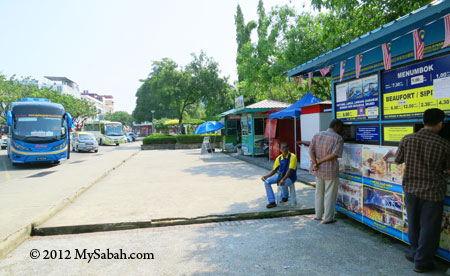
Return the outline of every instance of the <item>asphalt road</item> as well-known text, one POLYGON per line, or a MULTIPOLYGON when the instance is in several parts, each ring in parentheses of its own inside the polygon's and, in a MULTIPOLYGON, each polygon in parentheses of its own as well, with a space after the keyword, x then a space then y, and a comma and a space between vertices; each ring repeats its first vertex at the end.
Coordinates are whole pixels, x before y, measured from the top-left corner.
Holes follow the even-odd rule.
POLYGON ((98 157, 98 156, 115 150, 120 149, 120 147, 139 146, 142 142, 133 142, 118 147, 114 146, 100 146, 98 153, 90 152, 79 152, 79 153, 71 151, 69 160, 63 161, 58 165, 50 163, 34 164, 28 164, 13 166, 10 161, 7 155, 7 150, 0 150, 0 184, 10 180, 24 178, 35 174, 47 169, 65 165, 71 163, 78 163, 98 157))

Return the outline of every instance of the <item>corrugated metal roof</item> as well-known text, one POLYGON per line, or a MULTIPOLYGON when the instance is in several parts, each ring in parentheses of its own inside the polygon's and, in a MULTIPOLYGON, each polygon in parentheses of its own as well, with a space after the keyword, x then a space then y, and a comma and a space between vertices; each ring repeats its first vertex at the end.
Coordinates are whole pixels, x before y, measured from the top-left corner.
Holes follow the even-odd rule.
POLYGON ((289 77, 312 72, 320 76, 319 72, 315 72, 324 67, 338 63, 342 60, 350 58, 362 53, 402 35, 436 20, 450 12, 450 1, 444 0, 439 1, 434 1, 430 4, 425 6, 395 20, 386 24, 381 27, 363 35, 335 49, 321 55, 295 68, 290 70, 283 74, 289 77))
POLYGON ((233 109, 226 111, 220 114, 220 117, 224 117, 230 114, 236 113, 234 112, 236 111, 233 107, 233 109))
POLYGON ((270 108, 272 109, 285 108, 291 105, 291 104, 283 102, 276 101, 270 100, 264 100, 259 102, 258 102, 245 107, 245 109, 255 109, 270 108))

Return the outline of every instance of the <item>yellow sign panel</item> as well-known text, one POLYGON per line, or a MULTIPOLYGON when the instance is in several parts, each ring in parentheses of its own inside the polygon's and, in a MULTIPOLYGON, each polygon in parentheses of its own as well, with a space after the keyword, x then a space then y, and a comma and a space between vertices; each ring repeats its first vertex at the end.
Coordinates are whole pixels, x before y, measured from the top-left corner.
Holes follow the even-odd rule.
MULTIPOLYGON (((358 116, 358 111, 357 109, 354 109, 350 110, 340 111, 336 112, 336 117, 337 119, 350 118, 357 118, 358 116)), ((373 107, 365 108, 365 116, 375 116, 375 118, 378 114, 378 107, 372 106, 373 107)))
POLYGON ((356 109, 352 109, 354 110, 348 110, 336 112, 336 118, 340 119, 345 118, 350 118, 357 117, 358 115, 358 113, 356 109))
POLYGON ((429 86, 397 92, 389 93, 383 95, 384 118, 395 118, 405 116, 419 116, 426 110, 430 108, 438 108, 442 110, 450 110, 450 98, 435 99, 433 95, 433 85, 429 86))
POLYGON ((390 142, 400 142, 403 137, 414 132, 414 128, 412 127, 384 127, 384 140, 390 142))

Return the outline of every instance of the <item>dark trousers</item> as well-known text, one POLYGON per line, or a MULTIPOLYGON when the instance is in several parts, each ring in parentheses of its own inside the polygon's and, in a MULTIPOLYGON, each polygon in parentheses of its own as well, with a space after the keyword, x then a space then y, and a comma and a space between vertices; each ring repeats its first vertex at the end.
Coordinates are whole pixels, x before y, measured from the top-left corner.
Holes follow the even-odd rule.
POLYGON ((410 250, 411 255, 414 259, 416 268, 421 268, 432 264, 435 255, 439 246, 439 243, 441 231, 441 224, 443 212, 443 201, 430 201, 421 199, 410 193, 405 193, 405 200, 408 222, 408 235, 410 243, 410 250))

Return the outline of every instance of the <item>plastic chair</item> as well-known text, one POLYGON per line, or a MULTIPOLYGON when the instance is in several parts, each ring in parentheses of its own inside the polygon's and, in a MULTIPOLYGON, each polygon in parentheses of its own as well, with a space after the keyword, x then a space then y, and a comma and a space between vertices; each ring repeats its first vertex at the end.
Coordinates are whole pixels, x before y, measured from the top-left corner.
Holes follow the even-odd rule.
MULTIPOLYGON (((289 185, 289 202, 292 207, 296 206, 297 202, 296 200, 295 183, 291 183, 293 184, 289 185)), ((277 184, 277 189, 276 204, 279 205, 281 201, 282 190, 282 186, 278 186, 277 184)))

